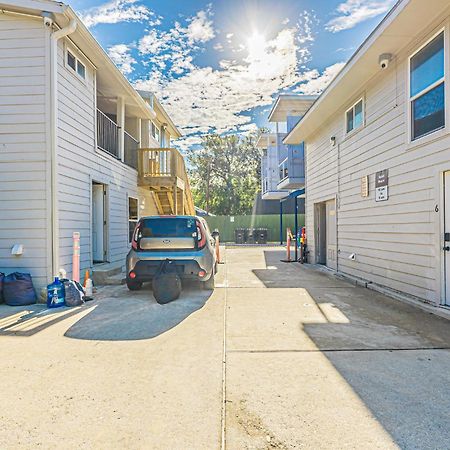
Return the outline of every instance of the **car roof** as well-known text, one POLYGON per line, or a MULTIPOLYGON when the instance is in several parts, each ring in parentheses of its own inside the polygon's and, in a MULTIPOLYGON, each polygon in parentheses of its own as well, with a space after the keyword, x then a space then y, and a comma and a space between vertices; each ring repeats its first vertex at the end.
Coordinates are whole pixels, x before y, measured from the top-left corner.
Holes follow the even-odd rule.
POLYGON ((179 218, 194 219, 205 220, 200 217, 191 215, 153 215, 151 216, 143 216, 139 219, 170 219, 179 218))

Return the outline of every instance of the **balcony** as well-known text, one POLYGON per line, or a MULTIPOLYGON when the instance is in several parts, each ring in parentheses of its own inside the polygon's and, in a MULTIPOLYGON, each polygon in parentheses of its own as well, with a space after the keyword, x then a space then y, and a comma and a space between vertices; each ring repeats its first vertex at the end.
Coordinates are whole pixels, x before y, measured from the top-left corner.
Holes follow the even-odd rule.
POLYGON ((283 135, 279 133, 263 134, 258 141, 257 146, 262 149, 264 153, 261 158, 261 196, 263 200, 278 200, 287 196, 289 192, 285 190, 280 190, 277 188, 278 178, 278 153, 279 144, 283 135))
MULTIPOLYGON (((120 148, 120 128, 116 122, 103 112, 97 108, 97 145, 98 149, 107 153, 117 159, 121 161, 120 148)), ((124 147, 123 162, 129 166, 137 170, 138 168, 138 158, 137 151, 139 147, 139 141, 135 139, 132 135, 125 131, 124 132, 124 147)))
POLYGON ((195 214, 195 210, 186 169, 184 159, 180 152, 173 148, 160 148, 156 149, 138 149, 138 185, 142 187, 149 187, 155 194, 159 209, 165 214, 184 214, 191 215, 195 214))
POLYGON ((278 189, 286 189, 290 190, 303 188, 305 184, 304 157, 304 148, 303 144, 293 146, 289 145, 285 154, 279 163, 278 170, 279 181, 277 185, 278 189))
POLYGON ((138 171, 138 156, 139 142, 135 138, 125 131, 124 134, 124 161, 128 166, 132 167, 138 171))
POLYGON ((117 124, 110 118, 104 113, 101 110, 97 109, 97 147, 101 150, 113 156, 118 159, 120 159, 119 150, 119 128, 117 124))

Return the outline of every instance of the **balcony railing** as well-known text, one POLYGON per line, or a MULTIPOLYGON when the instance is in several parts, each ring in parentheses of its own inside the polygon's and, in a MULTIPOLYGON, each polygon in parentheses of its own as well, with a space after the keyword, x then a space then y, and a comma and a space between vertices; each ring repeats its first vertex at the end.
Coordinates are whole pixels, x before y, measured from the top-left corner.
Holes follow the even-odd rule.
POLYGON ((124 134, 124 161, 128 166, 138 169, 138 156, 139 142, 135 138, 125 131, 124 134))
POLYGON ((137 151, 138 155, 138 173, 140 185, 158 189, 163 188, 168 190, 174 192, 174 189, 184 191, 186 204, 185 209, 190 214, 195 214, 195 210, 188 177, 183 156, 177 149, 171 148, 145 149, 141 148, 137 151))
POLYGON ((285 158, 279 165, 279 178, 280 182, 288 178, 288 158, 285 158))
POLYGON ((269 182, 267 178, 268 177, 263 177, 262 180, 262 194, 264 194, 269 191, 269 182))
POLYGON ((106 152, 118 159, 120 159, 119 152, 119 128, 117 124, 101 111, 97 108, 97 147, 101 150, 106 152))
POLYGON ((167 148, 160 148, 158 149, 140 149, 139 152, 140 161, 139 168, 139 175, 144 178, 151 177, 176 177, 183 178, 185 175, 184 157, 175 149, 167 148))

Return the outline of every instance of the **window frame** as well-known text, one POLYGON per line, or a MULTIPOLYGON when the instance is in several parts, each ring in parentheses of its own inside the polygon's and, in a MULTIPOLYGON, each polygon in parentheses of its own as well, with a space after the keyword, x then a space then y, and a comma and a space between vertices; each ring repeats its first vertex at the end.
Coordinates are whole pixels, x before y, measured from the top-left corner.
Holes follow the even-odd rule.
POLYGON ((344 126, 345 136, 347 136, 351 135, 361 129, 365 126, 365 103, 364 96, 361 96, 350 107, 345 110, 344 117, 344 126), (354 112, 355 108, 360 102, 362 105, 362 119, 361 123, 358 127, 354 127, 350 130, 348 130, 348 126, 347 117, 348 112, 353 111, 353 122, 355 117, 354 112))
POLYGON ((414 48, 407 57, 406 90, 406 99, 407 105, 406 109, 407 117, 407 142, 409 148, 437 138, 448 131, 449 123, 449 114, 450 108, 447 106, 449 98, 449 46, 448 39, 449 33, 448 28, 448 24, 441 26, 428 37, 424 39, 422 44, 414 48), (444 50, 444 76, 413 96, 411 96, 411 60, 416 55, 435 39, 435 38, 443 32, 444 50), (412 106, 413 102, 437 87, 444 82, 444 126, 431 131, 414 139, 413 137, 413 129, 412 106))
POLYGON ((69 46, 66 46, 64 54, 64 64, 66 68, 82 82, 85 83, 87 82, 87 64, 79 58, 76 54, 77 52, 69 46), (75 60, 75 68, 69 65, 68 58, 69 53, 75 60), (78 70, 79 64, 84 67, 84 77, 80 74, 78 70))
POLYGON ((135 224, 135 228, 140 219, 139 210, 139 198, 132 195, 128 195, 127 198, 127 216, 128 236, 128 245, 131 245, 133 232, 130 236, 130 224, 131 222, 135 224), (136 202, 137 214, 136 219, 131 219, 130 216, 130 200, 135 200, 136 202))

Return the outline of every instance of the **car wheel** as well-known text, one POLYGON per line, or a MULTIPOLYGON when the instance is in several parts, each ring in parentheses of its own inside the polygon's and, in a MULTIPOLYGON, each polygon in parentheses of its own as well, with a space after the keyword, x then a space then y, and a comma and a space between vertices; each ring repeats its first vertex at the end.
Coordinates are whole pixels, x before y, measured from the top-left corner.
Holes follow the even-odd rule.
POLYGON ((208 290, 214 290, 215 286, 215 280, 214 273, 212 273, 209 279, 203 282, 202 281, 202 285, 203 289, 208 290))
POLYGON ((129 290, 132 291, 136 291, 141 289, 143 284, 142 282, 137 281, 133 280, 129 280, 127 279, 126 283, 129 290))

